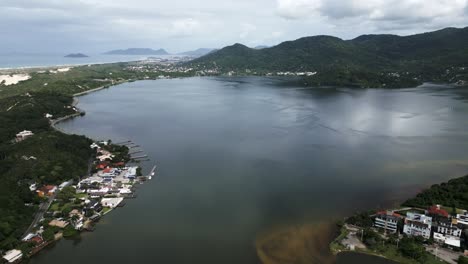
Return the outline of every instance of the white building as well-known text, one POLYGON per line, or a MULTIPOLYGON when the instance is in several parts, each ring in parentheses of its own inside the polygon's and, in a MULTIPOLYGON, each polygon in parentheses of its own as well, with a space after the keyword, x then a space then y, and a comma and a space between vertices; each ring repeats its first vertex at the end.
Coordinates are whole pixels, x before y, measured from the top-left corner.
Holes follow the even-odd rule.
POLYGON ((432 217, 429 217, 423 214, 413 213, 409 212, 406 217, 403 232, 409 236, 420 236, 426 239, 430 239, 431 235, 432 221, 432 217))
POLYGON ((103 198, 101 201, 102 206, 107 207, 114 208, 118 206, 124 199, 125 198, 103 198))
POLYGON ((4 259, 9 263, 13 263, 21 259, 23 255, 21 251, 16 249, 12 249, 14 250, 7 251, 3 258, 4 259))
POLYGON ((467 226, 468 226, 468 211, 466 211, 461 214, 457 214, 456 219, 457 219, 457 223, 467 226))
POLYGON ((401 218, 401 216, 390 211, 385 211, 387 212, 381 212, 377 213, 375 218, 374 221, 374 225, 375 227, 383 229, 392 233, 396 233, 397 231, 398 226, 398 222, 401 218))
POLYGON ((135 179, 137 175, 137 168, 139 167, 129 167, 125 173, 124 177, 128 179, 135 179))
POLYGON ((30 137, 34 135, 31 131, 25 130, 21 132, 20 131, 17 135, 16 133, 16 142, 19 142, 25 140, 25 139, 30 137))

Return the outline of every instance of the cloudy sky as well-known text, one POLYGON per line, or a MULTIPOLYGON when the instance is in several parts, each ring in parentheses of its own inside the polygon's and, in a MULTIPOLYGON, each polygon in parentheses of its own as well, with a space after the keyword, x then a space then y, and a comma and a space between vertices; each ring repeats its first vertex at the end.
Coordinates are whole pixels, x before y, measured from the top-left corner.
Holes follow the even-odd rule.
POLYGON ((278 44, 283 41, 301 37, 321 34, 332 35, 347 39, 368 33, 381 33, 410 34, 434 30, 450 26, 459 27, 468 26, 468 0, 221 0, 55 0, 0 0, 0 48, 2 52, 100 52, 118 48, 137 47, 166 48, 171 53, 204 47, 217 48, 238 42, 249 46, 278 44))

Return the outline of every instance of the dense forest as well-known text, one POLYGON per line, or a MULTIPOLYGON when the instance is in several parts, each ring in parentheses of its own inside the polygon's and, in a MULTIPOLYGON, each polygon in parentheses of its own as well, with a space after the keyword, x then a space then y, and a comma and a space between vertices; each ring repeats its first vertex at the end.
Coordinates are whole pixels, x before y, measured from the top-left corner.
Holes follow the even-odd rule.
POLYGON ((432 186, 428 189, 420 193, 414 198, 410 199, 403 204, 405 206, 411 206, 416 207, 425 208, 432 205, 437 204, 443 205, 452 208, 460 208, 464 209, 468 208, 468 175, 463 177, 451 180, 446 183, 438 184, 432 186))
POLYGON ((45 184, 59 184, 64 181, 86 175, 88 161, 92 154, 89 146, 92 142, 83 136, 69 135, 54 131, 50 126, 49 121, 44 115, 48 113, 58 118, 75 112, 71 107, 72 97, 56 93, 45 92, 29 93, 0 99, 0 160, 0 250, 12 248, 19 243, 19 238, 30 223, 40 200, 29 188, 32 183, 45 184), (15 134, 23 130, 29 130, 33 132, 34 136, 18 143, 14 142, 15 134))
POLYGON ((262 49, 252 49, 240 44, 229 46, 188 63, 192 66, 203 69, 216 69, 222 72, 235 71, 240 73, 251 72, 262 74, 281 71, 302 72, 307 71, 320 73, 315 76, 307 78, 306 83, 310 85, 346 85, 364 87, 404 87, 413 86, 426 81, 455 82, 468 80, 468 27, 463 29, 449 28, 433 32, 402 37, 394 35, 366 35, 350 40, 343 40, 339 38, 328 36, 305 37, 297 40, 284 42, 274 47, 262 49))

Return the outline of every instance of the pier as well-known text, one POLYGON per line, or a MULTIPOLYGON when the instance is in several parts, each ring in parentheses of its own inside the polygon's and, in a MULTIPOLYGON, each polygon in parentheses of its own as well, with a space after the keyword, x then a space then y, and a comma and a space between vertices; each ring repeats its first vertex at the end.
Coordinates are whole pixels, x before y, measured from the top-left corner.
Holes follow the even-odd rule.
POLYGON ((132 157, 130 158, 135 160, 136 159, 143 159, 148 157, 148 155, 144 154, 146 155, 134 156, 136 157, 132 157))
POLYGON ((154 176, 155 171, 157 166, 155 164, 152 169, 147 176, 149 177, 150 176, 154 176))

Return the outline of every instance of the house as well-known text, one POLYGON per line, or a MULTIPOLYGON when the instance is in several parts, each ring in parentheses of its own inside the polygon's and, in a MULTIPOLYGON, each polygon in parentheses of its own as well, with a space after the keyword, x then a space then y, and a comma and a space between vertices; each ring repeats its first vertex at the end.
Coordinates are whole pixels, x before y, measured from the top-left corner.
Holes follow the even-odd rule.
POLYGON ((36 191, 40 197, 51 196, 56 192, 57 188, 56 186, 52 185, 47 185, 40 188, 36 191))
POLYGON ((461 241, 460 243, 460 238, 462 234, 463 229, 458 226, 456 219, 451 220, 448 218, 443 219, 438 219, 434 224, 434 233, 433 237, 435 241, 442 244, 446 244, 450 246, 456 247, 460 247, 461 241))
POLYGON ((90 146, 91 149, 95 149, 93 148, 99 149, 100 147, 98 144, 94 143, 93 142, 90 146))
POLYGON ((104 154, 99 156, 97 156, 97 160, 98 158, 100 161, 113 160, 111 159, 115 156, 109 153, 108 154, 104 154))
POLYGON ((30 185, 29 188, 31 192, 33 192, 37 190, 37 183, 34 183, 30 185))
POLYGON ((72 224, 76 230, 80 230, 83 228, 84 224, 84 216, 81 212, 76 209, 75 209, 71 211, 69 215, 72 220, 71 221, 72 224))
POLYGON ((402 219, 402 216, 391 211, 383 211, 377 213, 374 220, 374 225, 376 228, 380 228, 390 232, 393 233, 397 232, 399 220, 402 219))
POLYGON ((105 168, 109 167, 109 162, 105 161, 103 161, 96 165, 96 169, 101 170, 105 169, 105 168))
POLYGON ((125 173, 124 177, 128 179, 135 179, 137 175, 137 167, 129 167, 125 173))
POLYGON ((86 207, 85 205, 84 212, 92 210, 90 211, 100 212, 103 208, 100 202, 101 201, 95 200, 87 200, 86 202, 85 200, 86 207))
POLYGON ((21 132, 20 131, 17 135, 16 133, 16 142, 20 142, 34 135, 31 131, 25 130, 21 132))
POLYGON ((53 118, 53 115, 48 113, 46 113, 45 116, 46 118, 51 119, 53 118))
POLYGON ((114 208, 118 206, 124 199, 125 198, 103 198, 101 201, 102 206, 107 207, 114 208))
POLYGON ((71 185, 73 182, 73 180, 68 180, 70 181, 63 182, 63 183, 59 185, 58 189, 61 190, 66 187, 71 185))
POLYGON ((14 250, 7 251, 3 258, 4 259, 9 263, 14 263, 20 260, 23 256, 22 252, 21 250, 13 249, 14 250))
POLYGON ((409 236, 420 236, 426 239, 430 239, 431 235, 432 223, 432 217, 427 216, 423 214, 421 214, 409 212, 406 217, 404 223, 403 233, 409 236))
POLYGON ((459 214, 456 215, 456 219, 458 224, 461 224, 465 226, 465 227, 468 226, 468 211, 464 211, 463 213, 459 214))
POLYGON ((43 238, 41 236, 37 235, 38 236, 35 236, 28 240, 27 241, 32 243, 37 246, 40 245, 41 245, 45 242, 43 238))
POLYGON ((50 222, 49 221, 49 226, 55 226, 60 228, 64 228, 70 224, 66 221, 64 221, 60 219, 55 219, 50 222))

